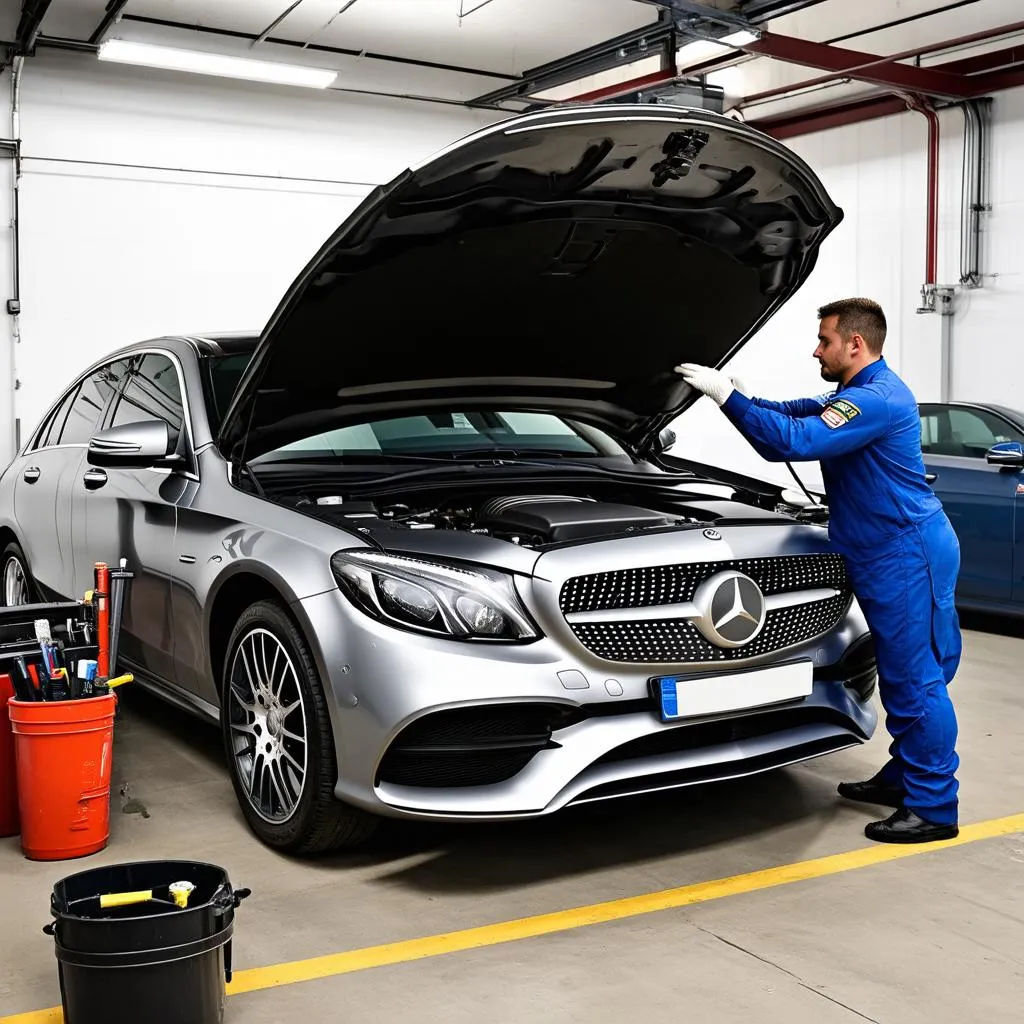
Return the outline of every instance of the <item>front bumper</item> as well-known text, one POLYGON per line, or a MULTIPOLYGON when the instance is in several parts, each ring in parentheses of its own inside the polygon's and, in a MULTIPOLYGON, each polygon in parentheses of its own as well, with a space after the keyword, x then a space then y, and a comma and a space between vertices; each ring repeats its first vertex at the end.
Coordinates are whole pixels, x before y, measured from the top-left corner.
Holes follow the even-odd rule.
MULTIPOLYGON (((495 820, 546 815, 569 805, 754 774, 863 743, 872 736, 878 720, 873 703, 873 659, 862 616, 855 603, 837 629, 786 651, 783 658, 758 659, 766 669, 783 661, 810 660, 816 669, 812 693, 796 701, 669 723, 662 722, 650 683, 655 675, 682 675, 679 665, 638 665, 606 662, 560 636, 521 646, 454 642, 398 631, 358 613, 338 590, 305 600, 298 606, 314 644, 332 715, 338 766, 336 797, 380 815, 406 818, 495 820)), ((693 674, 732 677, 739 670, 732 664, 701 665, 693 674)))

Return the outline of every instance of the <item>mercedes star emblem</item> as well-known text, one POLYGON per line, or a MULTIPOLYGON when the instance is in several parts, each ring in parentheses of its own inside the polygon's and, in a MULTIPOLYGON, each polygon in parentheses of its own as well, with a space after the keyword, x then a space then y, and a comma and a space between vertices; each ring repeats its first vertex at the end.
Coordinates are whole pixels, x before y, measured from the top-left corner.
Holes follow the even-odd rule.
POLYGON ((764 596, 756 581, 736 570, 717 574, 704 581, 697 590, 694 601, 701 613, 694 622, 706 639, 718 646, 727 648, 738 647, 749 643, 760 633, 764 625, 766 609, 764 596))

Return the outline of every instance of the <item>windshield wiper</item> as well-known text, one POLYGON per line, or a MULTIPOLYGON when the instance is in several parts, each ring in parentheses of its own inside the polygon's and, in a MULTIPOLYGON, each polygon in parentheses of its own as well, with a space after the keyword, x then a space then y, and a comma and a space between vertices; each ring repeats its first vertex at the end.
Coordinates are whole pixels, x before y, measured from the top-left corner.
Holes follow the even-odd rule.
POLYGON ((525 456, 535 460, 549 458, 554 459, 575 458, 590 459, 600 457, 598 453, 584 452, 568 449, 534 449, 522 450, 514 448, 496 446, 467 449, 455 449, 445 455, 452 460, 477 459, 483 458, 497 460, 512 458, 518 461, 525 456))
MULTIPOLYGON (((489 470, 505 472, 531 469, 544 471, 545 477, 557 478, 566 475, 592 478, 597 476, 625 481, 640 481, 663 484, 665 480, 652 480, 649 474, 624 469, 615 469, 599 465, 576 465, 569 463, 552 464, 548 462, 521 460, 487 463, 460 463, 412 468, 389 475, 378 475, 370 479, 346 480, 344 486, 355 492, 367 488, 389 490, 396 485, 404 486, 406 482, 414 479, 438 477, 456 473, 460 475, 489 470)), ((676 482, 682 483, 684 478, 676 477, 676 482)))
POLYGON ((311 465, 329 465, 333 466, 387 464, 401 463, 442 465, 458 461, 475 461, 485 464, 529 464, 546 465, 540 459, 562 460, 567 458, 588 459, 598 458, 600 454, 565 450, 544 450, 522 451, 518 449, 493 447, 489 448, 459 449, 451 451, 423 454, 388 452, 359 452, 325 455, 305 455, 276 459, 267 459, 254 463, 258 467, 271 467, 311 465))
POLYGON ((256 468, 295 465, 327 465, 366 464, 417 463, 445 463, 449 461, 446 457, 382 452, 353 452, 341 454, 310 455, 273 459, 266 459, 255 462, 256 468))

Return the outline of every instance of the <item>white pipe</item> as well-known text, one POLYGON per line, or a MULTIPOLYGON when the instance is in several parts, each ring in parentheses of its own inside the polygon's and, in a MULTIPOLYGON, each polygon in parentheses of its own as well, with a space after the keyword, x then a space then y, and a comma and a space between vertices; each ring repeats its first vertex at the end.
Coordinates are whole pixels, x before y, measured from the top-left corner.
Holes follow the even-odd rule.
POLYGON ((20 435, 16 396, 19 386, 17 367, 20 342, 20 262, 19 209, 21 168, 20 153, 20 96, 24 57, 19 55, 14 57, 12 64, 11 135, 16 148, 13 159, 12 190, 11 252, 13 285, 11 313, 10 368, 9 386, 11 395, 9 429, 11 456, 16 455, 20 447, 20 435))

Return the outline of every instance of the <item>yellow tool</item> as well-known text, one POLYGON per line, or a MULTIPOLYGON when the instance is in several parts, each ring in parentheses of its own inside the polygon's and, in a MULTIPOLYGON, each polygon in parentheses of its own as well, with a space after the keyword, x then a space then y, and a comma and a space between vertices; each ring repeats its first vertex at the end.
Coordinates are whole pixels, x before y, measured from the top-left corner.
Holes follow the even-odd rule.
POLYGON ((141 891, 126 892, 101 895, 99 899, 100 907, 104 909, 129 905, 148 901, 153 899, 153 890, 139 890, 141 891))
POLYGON ((130 673, 126 673, 122 675, 109 680, 107 685, 111 689, 116 687, 134 681, 134 676, 130 673))
MULTIPOLYGON (((99 895, 99 904, 101 909, 107 909, 151 901, 160 902, 167 902, 154 896, 154 889, 99 895)), ((176 906, 183 909, 187 907, 189 897, 195 889, 195 885, 188 881, 178 881, 168 885, 168 891, 176 906)))
POLYGON ((170 884, 168 888, 170 894, 179 908, 186 908, 190 894, 194 891, 195 887, 193 883, 186 881, 181 881, 170 884))

